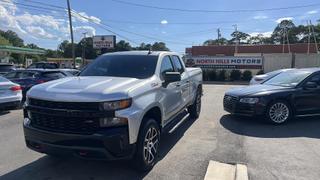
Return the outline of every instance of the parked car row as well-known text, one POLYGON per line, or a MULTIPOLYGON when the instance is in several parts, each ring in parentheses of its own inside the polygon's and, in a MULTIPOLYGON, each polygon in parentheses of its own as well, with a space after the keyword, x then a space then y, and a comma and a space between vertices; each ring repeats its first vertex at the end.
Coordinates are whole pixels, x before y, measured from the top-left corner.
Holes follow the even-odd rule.
POLYGON ((10 110, 15 109, 20 106, 20 103, 22 99, 22 90, 20 85, 12 82, 2 77, 0 77, 0 111, 6 110, 10 110))
MULTIPOLYGON (((22 69, 15 69, 14 65, 8 64, 0 64, 1 85, 0 90, 1 97, 0 106, 0 110, 8 110, 16 108, 16 104, 20 105, 20 101, 25 101, 26 94, 29 89, 35 85, 62 78, 74 76, 78 74, 80 70, 72 69, 58 69, 54 68, 50 69, 34 68, 36 69, 29 68, 21 70, 22 69), (12 98, 12 93, 16 93, 16 95, 22 94, 21 100, 17 103, 16 99, 12 100, 15 102, 11 102, 12 98), (2 85, 5 84, 6 86, 2 85), (8 89, 9 86, 9 90, 8 89)), ((34 67, 40 67, 42 66, 35 65, 34 67)), ((49 63, 39 63, 42 64, 51 64, 49 63)))

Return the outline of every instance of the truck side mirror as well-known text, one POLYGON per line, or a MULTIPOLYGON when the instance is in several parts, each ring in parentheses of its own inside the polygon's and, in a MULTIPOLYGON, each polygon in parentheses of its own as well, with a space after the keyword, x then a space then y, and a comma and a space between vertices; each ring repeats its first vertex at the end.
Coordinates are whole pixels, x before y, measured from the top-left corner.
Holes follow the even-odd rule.
POLYGON ((169 84, 173 82, 176 82, 181 81, 181 76, 179 72, 166 72, 163 77, 164 79, 164 84, 163 84, 165 88, 168 84, 169 84))
POLYGON ((317 83, 313 82, 306 82, 308 83, 304 84, 303 88, 304 86, 304 89, 314 89, 318 87, 317 83))

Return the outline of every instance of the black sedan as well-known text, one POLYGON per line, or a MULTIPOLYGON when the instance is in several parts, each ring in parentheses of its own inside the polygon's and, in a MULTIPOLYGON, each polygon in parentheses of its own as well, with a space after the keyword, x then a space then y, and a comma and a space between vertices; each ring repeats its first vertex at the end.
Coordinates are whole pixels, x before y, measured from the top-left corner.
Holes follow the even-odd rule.
POLYGON ((285 72, 274 77, 260 85, 257 85, 232 89, 226 92, 224 98, 224 108, 226 111, 236 115, 255 116, 264 116, 269 121, 278 124, 284 123, 294 117, 320 115, 320 68, 310 68, 306 69, 298 69, 285 72))

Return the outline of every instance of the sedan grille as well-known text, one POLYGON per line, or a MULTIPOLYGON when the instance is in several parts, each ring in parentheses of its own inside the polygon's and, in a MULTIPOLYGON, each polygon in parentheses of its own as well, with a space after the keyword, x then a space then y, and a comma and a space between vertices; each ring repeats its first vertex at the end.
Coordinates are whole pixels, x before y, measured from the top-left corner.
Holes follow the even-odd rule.
POLYGON ((224 106, 226 109, 233 110, 237 102, 238 98, 233 96, 227 95, 224 96, 223 104, 224 102, 224 106))

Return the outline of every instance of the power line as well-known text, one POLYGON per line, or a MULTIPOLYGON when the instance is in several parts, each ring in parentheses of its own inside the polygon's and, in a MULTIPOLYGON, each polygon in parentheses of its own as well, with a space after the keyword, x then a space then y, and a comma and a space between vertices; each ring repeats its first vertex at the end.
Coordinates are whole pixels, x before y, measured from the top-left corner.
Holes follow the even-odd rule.
POLYGON ((230 10, 213 10, 195 9, 185 9, 177 8, 163 7, 157 6, 147 5, 136 3, 126 1, 118 0, 109 0, 118 3, 134 6, 161 10, 175 11, 186 12, 191 12, 210 13, 234 13, 241 12, 239 13, 250 12, 255 12, 272 11, 285 10, 294 9, 298 9, 302 8, 311 7, 320 6, 320 3, 311 4, 305 5, 296 6, 282 7, 273 8, 257 9, 248 9, 230 10))
POLYGON ((38 9, 47 10, 53 11, 66 12, 66 9, 62 10, 61 9, 51 8, 40 6, 31 5, 23 3, 21 3, 13 1, 9 2, 11 1, 1 0, 0 1, 4 3, 11 4, 13 3, 14 4, 26 7, 29 7, 38 9))
POLYGON ((45 3, 39 1, 29 0, 23 0, 26 2, 30 2, 36 4, 41 4, 42 5, 51 7, 59 9, 66 9, 66 7, 54 5, 53 4, 45 3))
POLYGON ((98 22, 93 21, 92 19, 82 15, 74 11, 72 12, 77 14, 77 15, 82 17, 83 18, 87 19, 87 20, 99 25, 102 25, 110 28, 117 29, 117 30, 131 34, 142 37, 149 39, 160 41, 176 44, 180 44, 187 45, 187 44, 174 41, 169 40, 165 40, 165 41, 161 39, 154 37, 150 36, 137 33, 125 30, 120 28, 116 28, 106 24, 102 22, 96 23, 98 22))

